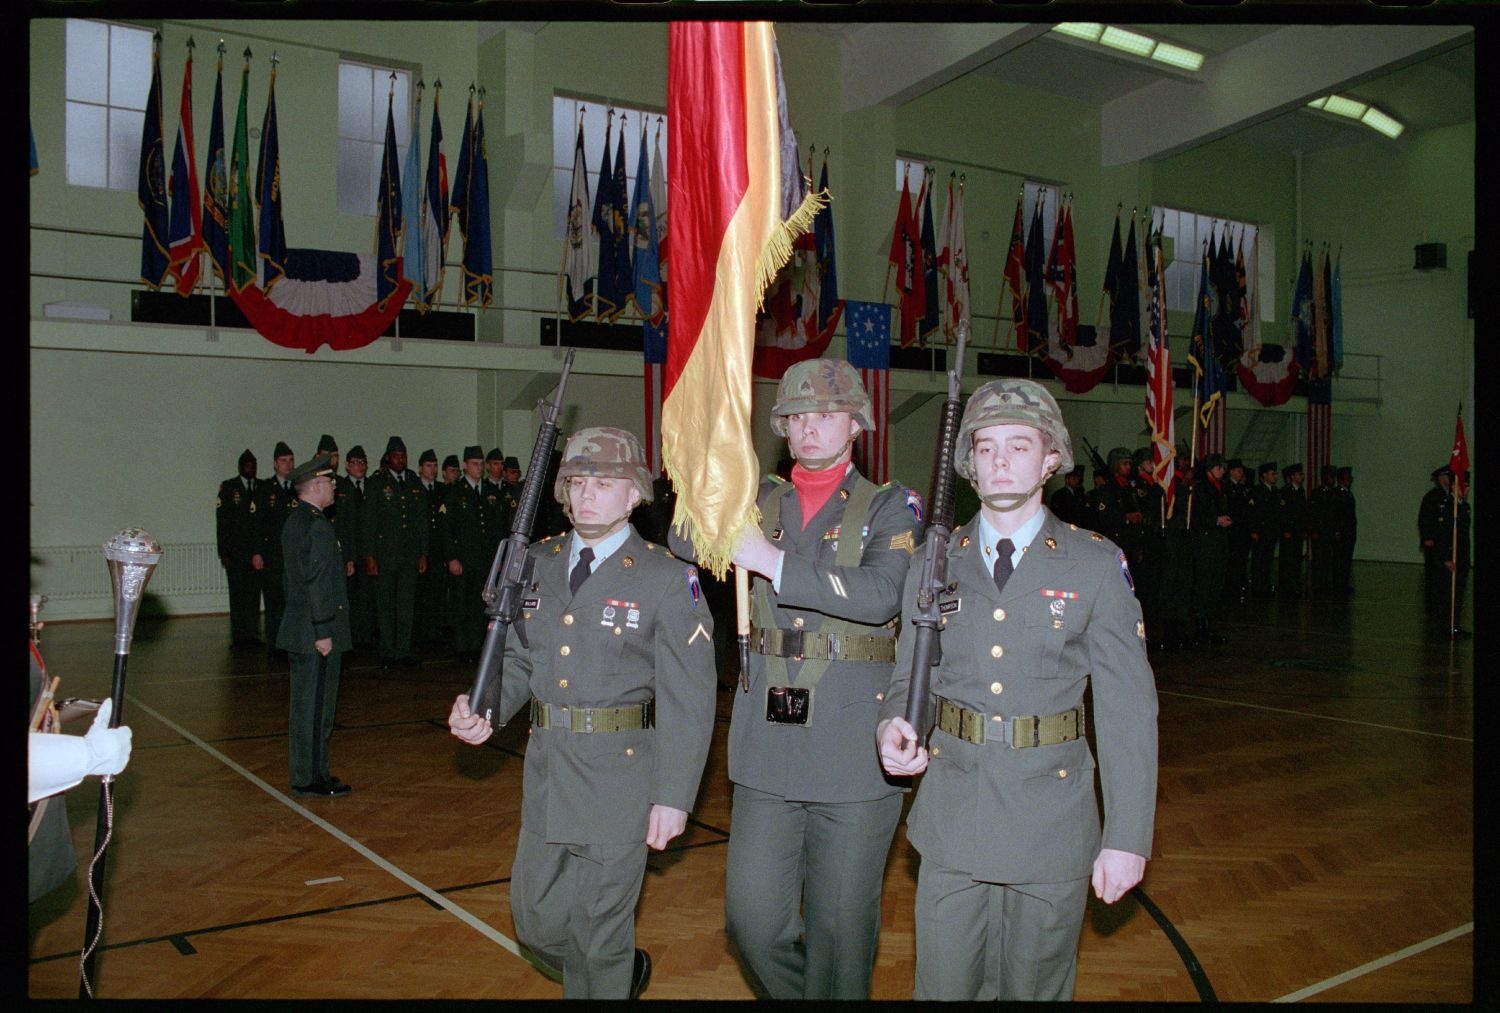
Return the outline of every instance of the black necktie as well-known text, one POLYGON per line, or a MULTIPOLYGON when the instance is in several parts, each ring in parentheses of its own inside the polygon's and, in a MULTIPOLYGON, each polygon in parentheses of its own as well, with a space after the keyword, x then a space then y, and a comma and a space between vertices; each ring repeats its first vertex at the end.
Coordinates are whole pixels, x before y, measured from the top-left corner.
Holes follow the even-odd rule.
POLYGON ((1005 585, 1014 570, 1012 559, 1014 548, 1013 542, 1009 539, 1000 539, 996 546, 997 557, 994 564, 993 576, 997 589, 1003 591, 1005 585))
POLYGON ((578 560, 570 573, 569 579, 570 593, 575 595, 590 574, 590 565, 594 558, 594 553, 591 547, 584 546, 580 551, 578 560))

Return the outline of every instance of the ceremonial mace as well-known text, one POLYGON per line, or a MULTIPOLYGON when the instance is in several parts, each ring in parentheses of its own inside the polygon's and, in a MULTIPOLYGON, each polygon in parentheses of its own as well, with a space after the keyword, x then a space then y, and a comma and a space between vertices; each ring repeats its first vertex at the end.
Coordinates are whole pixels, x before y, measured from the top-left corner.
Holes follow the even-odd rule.
MULTIPOLYGON (((115 649, 111 697, 112 711, 109 728, 118 728, 123 718, 124 682, 132 634, 146 586, 161 556, 161 546, 149 533, 137 528, 128 528, 115 533, 103 547, 113 586, 115 610, 115 649)), ((80 958, 80 981, 79 998, 94 998, 90 982, 94 970, 95 948, 102 933, 102 895, 105 857, 112 827, 112 775, 102 779, 96 824, 95 852, 89 868, 89 903, 83 949, 80 958)))

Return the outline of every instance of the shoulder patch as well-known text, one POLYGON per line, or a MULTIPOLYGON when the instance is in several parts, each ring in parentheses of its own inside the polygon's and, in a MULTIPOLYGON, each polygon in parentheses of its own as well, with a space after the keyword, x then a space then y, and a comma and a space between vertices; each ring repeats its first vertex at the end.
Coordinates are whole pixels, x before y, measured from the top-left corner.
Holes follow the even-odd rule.
POLYGON ((689 564, 685 569, 684 576, 694 609, 699 606, 701 599, 701 588, 697 567, 689 564))
POLYGON ((1135 594, 1135 587, 1124 552, 1120 550, 1117 554, 1118 560, 1125 583, 1131 592, 1135 594))
POLYGON ((919 493, 912 489, 906 489, 906 505, 913 513, 918 522, 923 521, 923 503, 922 498, 919 493))

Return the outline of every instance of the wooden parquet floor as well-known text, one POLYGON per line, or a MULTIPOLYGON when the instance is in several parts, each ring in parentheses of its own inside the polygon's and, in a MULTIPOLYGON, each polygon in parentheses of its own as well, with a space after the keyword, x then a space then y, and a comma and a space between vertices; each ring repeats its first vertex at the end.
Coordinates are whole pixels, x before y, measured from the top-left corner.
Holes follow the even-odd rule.
MULTIPOLYGON (((1154 855, 1141 888, 1112 908, 1091 902, 1081 943, 1077 998, 1096 1001, 1474 1002, 1474 641, 1451 642, 1427 628, 1416 566, 1356 564, 1353 598, 1225 606, 1219 626, 1230 642, 1214 650, 1177 650, 1153 659, 1160 696, 1160 787, 1154 855)), ((485 749, 464 748, 446 733, 446 711, 473 671, 435 650, 421 669, 384 672, 356 656, 345 673, 332 747, 334 772, 356 787, 349 797, 318 802, 294 798, 285 787, 287 676, 256 652, 230 652, 225 615, 142 622, 129 663, 125 719, 134 731, 134 756, 115 789, 116 826, 108 857, 103 939, 94 979, 99 997, 143 999, 548 999, 562 992, 515 953, 508 883, 518 825, 525 730, 508 727, 485 749)), ((724 691, 701 796, 687 834, 650 861, 638 913, 638 942, 654 956, 650 999, 753 999, 722 926, 724 866, 732 824, 725 746, 731 691, 724 691)), ((64 796, 81 865, 75 880, 30 906, 25 991, 33 998, 75 997, 87 899, 83 865, 92 849, 99 782, 92 779, 64 796)), ((887 862, 873 999, 909 998, 913 974, 912 910, 917 862, 900 829, 887 862)), ((44 628, 40 646, 64 697, 108 695, 113 624, 53 623, 44 628)))

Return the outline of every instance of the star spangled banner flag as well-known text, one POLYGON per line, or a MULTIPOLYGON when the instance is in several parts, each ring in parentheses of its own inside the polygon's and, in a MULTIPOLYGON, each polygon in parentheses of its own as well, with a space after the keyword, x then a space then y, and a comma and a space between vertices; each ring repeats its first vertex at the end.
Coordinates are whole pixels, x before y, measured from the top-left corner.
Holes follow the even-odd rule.
POLYGON ((422 209, 424 190, 420 165, 420 134, 422 87, 419 81, 411 117, 406 158, 401 174, 402 217, 403 221, 401 256, 404 274, 406 265, 411 265, 418 312, 424 312, 426 307, 422 300, 425 289, 420 280, 424 257, 423 248, 425 237, 423 228, 422 209))
POLYGON ((589 240, 589 214, 591 206, 584 153, 583 123, 580 118, 576 140, 566 224, 563 275, 569 320, 576 322, 592 312, 592 301, 588 288, 593 275, 593 245, 589 240))
MULTIPOLYGON (((419 266, 418 286, 414 286, 419 311, 438 304, 442 288, 450 221, 448 176, 441 146, 443 136, 440 121, 441 81, 435 84, 432 124, 425 183, 423 188, 421 214, 422 256, 419 266)), ((415 133, 411 143, 417 143, 415 133)))
POLYGON ((263 120, 256 181, 257 203, 259 207, 259 245, 257 255, 257 280, 260 288, 268 294, 285 274, 286 246, 282 213, 282 194, 279 159, 279 137, 275 101, 276 66, 273 58, 266 111, 263 120))
POLYGON ((889 474, 890 353, 891 323, 891 306, 885 303, 845 300, 845 311, 848 362, 860 371, 861 379, 872 403, 875 430, 871 432, 862 431, 855 442, 861 471, 875 483, 885 484, 889 474))
POLYGON ((1166 331, 1166 310, 1161 282, 1163 267, 1161 249, 1158 240, 1147 243, 1148 312, 1150 324, 1146 339, 1147 381, 1145 415, 1151 438, 1153 469, 1153 481, 1162 488, 1164 497, 1164 519, 1172 516, 1175 494, 1173 459, 1175 455, 1175 432, 1172 369, 1166 331))
POLYGON ((206 168, 202 225, 204 244, 209 253, 212 269, 227 286, 230 278, 229 223, 229 184, 228 161, 225 148, 225 133, 222 103, 222 48, 217 67, 206 168))
POLYGON ((673 22, 669 28, 668 117, 674 137, 669 149, 668 203, 671 209, 671 329, 663 387, 662 450, 666 469, 679 495, 675 523, 691 537, 698 560, 715 575, 725 575, 740 534, 756 519, 757 464, 750 421, 755 310, 762 293, 791 254, 793 239, 811 226, 819 204, 812 194, 788 221, 781 221, 780 125, 777 110, 782 83, 776 71, 775 40, 770 22, 673 22))
POLYGON ((229 168, 229 245, 231 273, 225 283, 231 292, 256 284, 258 255, 255 237, 254 203, 249 180, 249 166, 247 109, 249 58, 248 51, 243 69, 229 168))
POLYGON ((138 172, 138 202, 144 215, 140 274, 142 281, 153 290, 159 289, 168 274, 169 260, 168 244, 169 228, 169 212, 166 191, 159 42, 159 35, 153 42, 152 71, 145 111, 138 172))
POLYGON ((377 303, 384 310, 391 295, 400 287, 403 276, 403 263, 398 251, 404 227, 403 202, 393 110, 393 94, 388 99, 388 108, 377 197, 376 251, 379 270, 376 283, 377 303))
POLYGON ((193 137, 192 98, 192 75, 193 53, 189 46, 179 107, 179 120, 169 185, 171 208, 169 224, 169 271, 175 280, 178 293, 183 296, 189 296, 196 287, 200 266, 199 254, 204 248, 202 208, 193 137))

